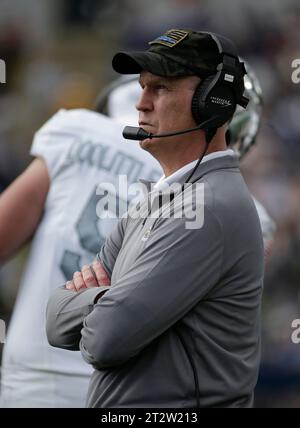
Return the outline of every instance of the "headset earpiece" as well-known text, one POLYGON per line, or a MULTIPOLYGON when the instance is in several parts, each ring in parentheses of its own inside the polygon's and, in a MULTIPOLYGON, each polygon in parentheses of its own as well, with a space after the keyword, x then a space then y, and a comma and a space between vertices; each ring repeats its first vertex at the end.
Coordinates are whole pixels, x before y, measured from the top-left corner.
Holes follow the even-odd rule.
POLYGON ((244 63, 240 62, 234 48, 228 40, 222 37, 212 33, 208 33, 215 42, 222 57, 222 61, 217 68, 216 73, 205 78, 197 87, 194 93, 191 107, 194 120, 198 124, 216 116, 215 120, 211 121, 207 126, 203 128, 206 132, 207 140, 211 139, 217 129, 231 119, 235 111, 237 103, 245 107, 248 100, 243 98, 243 76, 245 73, 244 63))
POLYGON ((203 102, 205 102, 206 97, 212 82, 213 82, 215 76, 213 75, 208 77, 198 84, 198 85, 195 90, 192 100, 192 112, 194 119, 196 123, 200 123, 202 120, 202 115, 205 114, 204 111, 205 105, 203 105, 203 102))
POLYGON ((236 98, 233 90, 228 85, 219 85, 215 82, 218 82, 216 75, 208 77, 198 85, 194 93, 192 101, 192 112, 195 122, 199 123, 208 119, 216 115, 216 120, 210 123, 209 128, 218 128, 230 120, 234 113, 236 106, 236 98))

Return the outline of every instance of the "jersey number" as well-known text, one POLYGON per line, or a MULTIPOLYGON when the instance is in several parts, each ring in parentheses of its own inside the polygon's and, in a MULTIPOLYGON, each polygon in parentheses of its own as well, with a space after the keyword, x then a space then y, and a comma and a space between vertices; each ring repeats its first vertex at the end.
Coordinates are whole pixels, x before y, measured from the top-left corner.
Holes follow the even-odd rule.
MULTIPOLYGON (((111 195, 107 194, 100 196, 96 194, 96 187, 84 208, 76 225, 75 230, 78 235, 81 247, 84 251, 89 263, 91 262, 104 244, 107 232, 105 234, 101 232, 101 219, 99 219, 96 209, 97 205, 102 197, 107 197, 111 195)), ((82 266, 81 259, 81 255, 66 249, 64 253, 60 266, 62 272, 66 280, 71 279, 75 271, 80 271, 82 266)), ((111 196, 115 198, 115 194, 111 196)))

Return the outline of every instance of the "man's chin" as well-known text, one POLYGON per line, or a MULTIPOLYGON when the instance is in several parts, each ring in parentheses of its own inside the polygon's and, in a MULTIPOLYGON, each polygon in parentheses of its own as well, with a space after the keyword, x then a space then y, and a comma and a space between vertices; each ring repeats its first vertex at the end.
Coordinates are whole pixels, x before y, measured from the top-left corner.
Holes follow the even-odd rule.
POLYGON ((147 138, 148 139, 141 140, 139 143, 140 147, 145 150, 150 151, 151 143, 152 143, 151 139, 147 138))

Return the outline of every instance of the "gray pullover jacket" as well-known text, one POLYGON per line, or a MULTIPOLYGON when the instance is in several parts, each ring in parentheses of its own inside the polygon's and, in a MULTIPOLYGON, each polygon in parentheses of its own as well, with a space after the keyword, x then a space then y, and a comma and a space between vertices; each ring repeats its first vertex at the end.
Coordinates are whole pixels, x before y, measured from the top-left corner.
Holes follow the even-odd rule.
MULTIPOLYGON (((187 227, 187 218, 166 218, 162 215, 157 218, 123 218, 106 242, 98 256, 107 272, 111 275, 111 287, 90 288, 78 294, 60 287, 50 297, 47 312, 47 334, 50 345, 70 350, 80 350, 85 361, 94 367, 87 399, 87 407, 248 407, 252 405, 254 388, 257 380, 260 355, 260 311, 263 276, 263 241, 257 213, 252 199, 240 173, 237 159, 231 155, 207 161, 199 166, 192 179, 195 184, 204 184, 204 200, 197 198, 201 189, 193 187, 193 207, 205 216, 196 228, 187 227), (101 291, 106 291, 96 303, 95 299, 101 291)), ((172 202, 173 206, 185 192, 177 191, 172 202)), ((162 202, 162 210, 170 208, 170 203, 162 202)), ((141 211, 148 208, 147 197, 141 211)), ((183 185, 189 174, 182 178, 183 185)))

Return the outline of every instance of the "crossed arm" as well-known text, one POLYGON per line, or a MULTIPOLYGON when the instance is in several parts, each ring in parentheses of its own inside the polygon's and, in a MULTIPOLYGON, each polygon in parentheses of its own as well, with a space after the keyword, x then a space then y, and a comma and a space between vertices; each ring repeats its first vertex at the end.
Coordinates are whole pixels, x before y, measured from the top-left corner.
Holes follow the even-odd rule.
POLYGON ((114 264, 122 244, 124 232, 122 220, 107 241, 107 246, 110 250, 105 264, 98 256, 97 260, 90 266, 85 265, 80 272, 78 271, 74 273, 72 281, 68 281, 65 286, 61 287, 54 291, 48 303, 47 310, 47 315, 46 330, 49 343, 53 346, 69 350, 79 350, 79 345, 81 338, 81 331, 85 317, 94 309, 94 306, 103 295, 110 287, 110 279, 114 264))
MULTIPOLYGON (((54 292, 49 301, 47 311, 47 331, 50 344, 65 349, 80 350, 85 361, 100 369, 122 364, 137 354, 153 340, 162 334, 184 316, 208 291, 219 280, 223 248, 222 232, 217 221, 212 216, 206 222, 206 227, 196 231, 178 227, 170 228, 167 221, 158 229, 151 245, 144 248, 133 263, 118 279, 114 276, 111 286, 89 287, 82 288, 82 280, 89 278, 91 285, 93 278, 87 267, 65 288, 54 292), (78 288, 79 292, 70 291, 78 288)), ((114 266, 114 262, 121 247, 122 236, 118 234, 107 240, 100 254, 100 259, 109 277, 114 266)))

